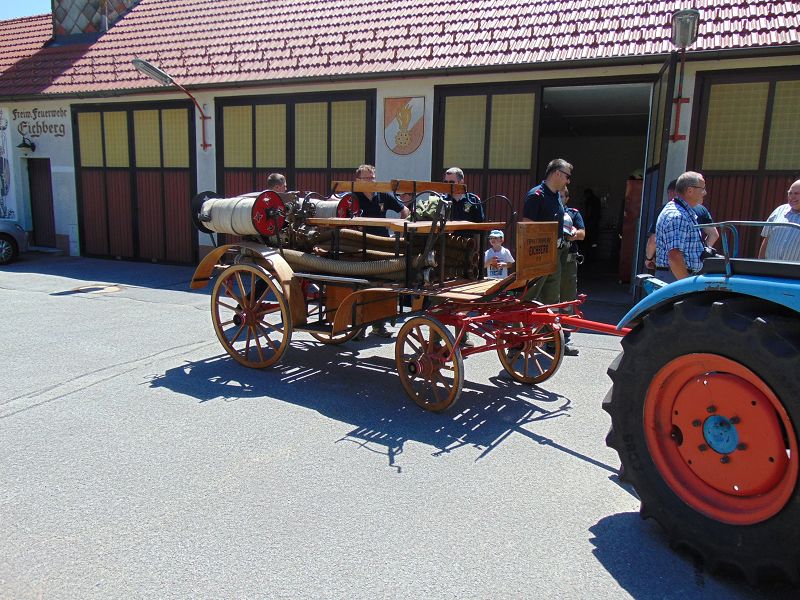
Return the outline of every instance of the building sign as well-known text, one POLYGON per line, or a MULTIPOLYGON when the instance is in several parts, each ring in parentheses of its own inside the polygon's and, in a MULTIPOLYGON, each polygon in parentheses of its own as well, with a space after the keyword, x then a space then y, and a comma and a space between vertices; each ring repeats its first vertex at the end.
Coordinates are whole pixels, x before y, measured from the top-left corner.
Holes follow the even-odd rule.
POLYGON ((424 137, 424 127, 425 97, 403 97, 401 98, 384 98, 384 139, 387 146, 394 154, 405 155, 411 154, 419 148, 424 137))
POLYGON ((61 138, 65 136, 67 128, 67 119, 69 114, 66 108, 44 109, 35 107, 28 109, 13 109, 10 114, 19 135, 31 139, 46 137, 61 138))
POLYGON ((9 128, 8 110, 0 107, 0 219, 11 219, 16 216, 15 211, 16 207, 14 198, 12 194, 13 188, 13 183, 11 173, 11 156, 10 152, 11 148, 11 144, 9 128))

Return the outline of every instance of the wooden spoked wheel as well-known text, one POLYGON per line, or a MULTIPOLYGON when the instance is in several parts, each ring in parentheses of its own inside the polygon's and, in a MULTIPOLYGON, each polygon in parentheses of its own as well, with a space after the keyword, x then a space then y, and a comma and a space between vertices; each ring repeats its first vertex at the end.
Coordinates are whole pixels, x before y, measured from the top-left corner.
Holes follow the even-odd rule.
POLYGON ((428 411, 441 412, 452 406, 458 399, 462 391, 464 375, 463 360, 460 350, 456 347, 453 335, 438 321, 429 317, 423 316, 409 319, 398 332, 395 348, 396 363, 401 382, 406 392, 416 404, 428 411))
MULTIPOLYGON (((361 326, 357 328, 348 330, 334 335, 330 332, 318 331, 309 331, 308 333, 315 339, 323 344, 334 345, 338 345, 347 342, 356 336, 362 330, 361 326)), ((320 323, 319 319, 320 307, 319 303, 312 303, 308 305, 308 323, 320 323)), ((332 328, 332 324, 327 319, 323 319, 322 323, 329 324, 332 328)))
POLYGON ((351 330, 334 335, 330 333, 314 331, 315 332, 309 332, 311 336, 321 343, 331 345, 338 345, 346 342, 350 340, 360 332, 362 328, 356 328, 358 329, 351 330))
POLYGON ((564 355, 564 337, 563 332, 560 328, 547 324, 524 326, 520 323, 511 323, 498 333, 498 338, 503 339, 503 344, 497 348, 498 357, 505 371, 514 379, 522 383, 533 384, 540 383, 548 379, 558 370, 564 355))
POLYGON ((238 264, 227 268, 217 279, 212 292, 212 319, 217 337, 230 356, 240 363, 251 368, 262 368, 270 366, 279 361, 288 347, 292 332, 290 313, 282 291, 267 271, 261 267, 249 264, 238 264))

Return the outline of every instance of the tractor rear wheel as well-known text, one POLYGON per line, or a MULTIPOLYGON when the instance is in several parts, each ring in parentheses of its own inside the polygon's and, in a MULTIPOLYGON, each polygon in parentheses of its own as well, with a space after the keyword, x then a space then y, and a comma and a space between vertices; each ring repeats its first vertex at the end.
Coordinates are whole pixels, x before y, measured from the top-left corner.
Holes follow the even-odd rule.
POLYGON ((735 567, 752 582, 781 573, 792 581, 800 581, 800 494, 798 490, 800 391, 800 320, 785 309, 751 299, 704 295, 685 299, 649 313, 622 341, 623 352, 608 370, 613 386, 603 405, 613 423, 606 442, 619 453, 626 478, 640 495, 642 518, 652 517, 662 525, 673 545, 686 547, 701 556, 712 570, 735 567))

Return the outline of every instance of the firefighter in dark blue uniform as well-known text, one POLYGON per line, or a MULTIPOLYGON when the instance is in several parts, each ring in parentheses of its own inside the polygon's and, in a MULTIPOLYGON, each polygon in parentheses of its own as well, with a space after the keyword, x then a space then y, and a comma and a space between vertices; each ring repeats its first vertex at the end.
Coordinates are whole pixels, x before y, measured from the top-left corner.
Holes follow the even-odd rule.
MULTIPOLYGON (((485 214, 483 205, 479 197, 469 192, 462 195, 450 195, 446 196, 446 200, 452 203, 451 208, 450 220, 455 221, 468 221, 477 223, 481 223, 485 221, 485 214)), ((463 183, 464 179, 464 173, 459 167, 452 167, 446 171, 444 178, 444 182, 458 184, 463 183)))
MULTIPOLYGON (((559 224, 557 231, 562 232, 563 228, 565 209, 558 194, 566 187, 570 180, 573 166, 563 159, 554 159, 547 165, 544 180, 528 192, 523 207, 523 221, 550 222, 555 221, 559 224)), ((545 304, 557 304, 560 300, 560 287, 562 255, 568 253, 569 245, 560 233, 557 243, 557 265, 556 272, 539 278, 524 296, 526 300, 534 299, 545 304)))
MULTIPOLYGON (((405 219, 410 213, 409 209, 393 194, 381 192, 368 193, 356 192, 355 195, 358 199, 361 212, 361 216, 372 218, 386 218, 387 210, 392 210, 400 214, 400 218, 405 219)), ((356 181, 375 181, 375 168, 370 165, 361 165, 356 172, 356 181)), ((387 236, 387 229, 384 227, 365 227, 364 229, 367 233, 376 235, 387 236)))
MULTIPOLYGON (((477 223, 485 222, 485 215, 483 203, 477 195, 468 192, 465 194, 449 194, 444 198, 451 203, 450 215, 449 220, 454 221, 467 221, 477 223)), ((445 172, 443 180, 445 183, 460 184, 464 182, 464 175, 463 170, 457 167, 451 167, 445 172)), ((470 347, 474 346, 474 341, 468 332, 461 337, 461 346, 470 347)))
MULTIPOLYGON (((584 239, 586 234, 584 220, 577 208, 568 207, 569 197, 569 190, 565 187, 562 191, 561 195, 565 210, 564 220, 562 230, 568 251, 561 254, 560 302, 575 300, 577 296, 577 277, 578 265, 583 262, 583 257, 580 253, 577 242, 584 239)), ((567 343, 565 349, 565 356, 577 356, 579 352, 577 348, 569 346, 570 337, 569 332, 565 332, 565 339, 567 343)), ((575 310, 570 309, 563 311, 569 314, 573 314, 575 310)))

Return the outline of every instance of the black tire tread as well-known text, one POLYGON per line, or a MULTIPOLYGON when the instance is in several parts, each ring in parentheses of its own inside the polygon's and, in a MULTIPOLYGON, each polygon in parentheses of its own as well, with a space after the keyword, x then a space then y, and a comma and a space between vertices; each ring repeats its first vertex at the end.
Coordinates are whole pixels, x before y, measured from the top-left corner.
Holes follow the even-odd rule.
POLYGON ((800 353, 800 321, 795 313, 757 299, 699 294, 657 309, 643 317, 639 323, 623 340, 623 351, 607 370, 614 385, 603 403, 603 409, 611 415, 612 423, 606 441, 619 455, 627 481, 631 483, 642 501, 640 513, 643 518, 653 518, 664 528, 671 545, 685 548, 702 559, 711 571, 736 569, 751 583, 779 574, 793 583, 800 582, 800 493, 797 487, 785 508, 771 519, 748 526, 726 525, 695 512, 675 495, 659 475, 647 452, 640 429, 643 398, 651 377, 670 357, 695 352, 712 352, 739 361, 757 373, 778 394, 794 423, 795 437, 800 438, 800 401, 797 397, 800 381, 796 360, 800 353), (736 345, 719 342, 735 335, 736 345))

